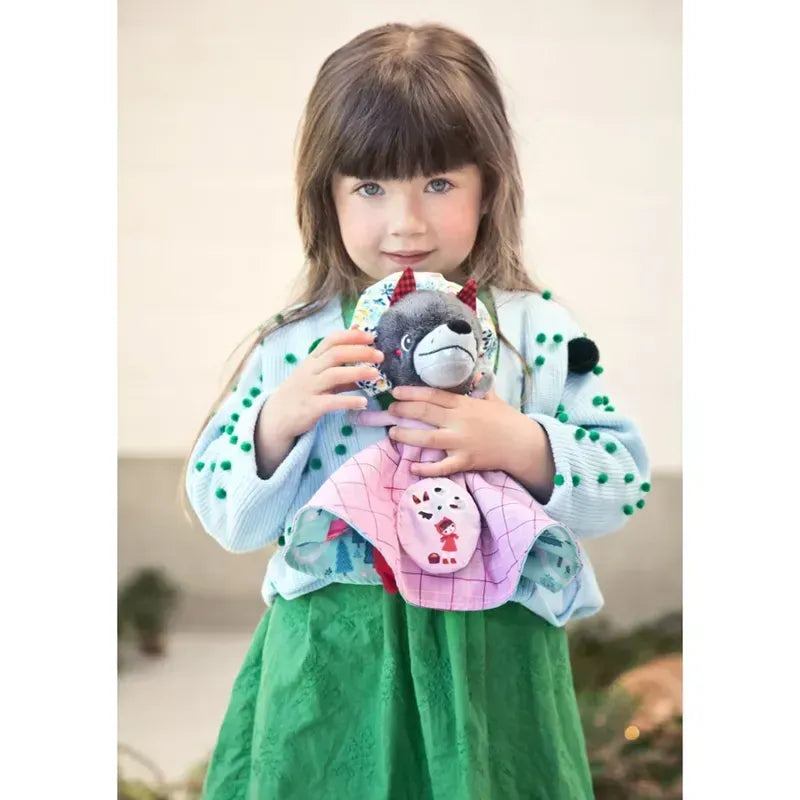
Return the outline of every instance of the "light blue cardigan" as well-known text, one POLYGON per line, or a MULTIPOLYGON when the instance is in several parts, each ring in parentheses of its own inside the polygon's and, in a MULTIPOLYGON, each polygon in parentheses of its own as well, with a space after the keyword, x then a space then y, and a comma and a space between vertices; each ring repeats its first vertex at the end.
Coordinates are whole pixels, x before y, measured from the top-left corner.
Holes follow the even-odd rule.
MULTIPOLYGON (((382 584, 373 567, 319 579, 289 568, 279 548, 297 510, 308 501, 324 480, 352 454, 386 436, 386 429, 354 425, 351 412, 328 413, 299 440, 271 477, 265 480, 257 476, 253 445, 255 422, 265 401, 306 356, 316 340, 344 327, 340 297, 308 319, 286 325, 266 337, 247 361, 236 387, 213 416, 193 450, 186 483, 188 497, 205 530, 227 550, 238 553, 259 549, 278 540, 279 546, 268 567, 262 593, 268 605, 277 594, 290 599, 334 582, 382 584)), ((644 503, 649 486, 649 460, 641 436, 633 423, 614 408, 606 394, 601 368, 584 375, 567 372, 567 342, 583 332, 563 307, 539 294, 492 289, 500 331, 517 347, 532 370, 532 391, 523 399, 523 368, 517 355, 501 342, 495 385, 497 395, 543 425, 550 439, 556 470, 555 488, 545 509, 549 516, 569 527, 579 540, 617 531, 644 503)), ((604 604, 591 563, 584 552, 584 570, 562 591, 552 593, 523 576, 513 598, 555 625, 596 613, 604 604)), ((370 408, 379 409, 377 400, 370 398, 370 408)), ((351 562, 358 558, 353 547, 351 562)))

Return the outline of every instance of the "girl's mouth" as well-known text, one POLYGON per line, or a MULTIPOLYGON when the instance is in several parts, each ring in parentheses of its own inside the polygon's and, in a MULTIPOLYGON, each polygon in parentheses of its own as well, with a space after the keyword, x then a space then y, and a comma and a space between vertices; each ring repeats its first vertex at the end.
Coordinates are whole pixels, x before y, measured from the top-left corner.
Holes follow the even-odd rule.
POLYGON ((404 252, 396 252, 392 253, 388 252, 383 253, 386 257, 393 261, 400 266, 405 267, 413 266, 421 262, 430 255, 434 251, 406 251, 404 252))

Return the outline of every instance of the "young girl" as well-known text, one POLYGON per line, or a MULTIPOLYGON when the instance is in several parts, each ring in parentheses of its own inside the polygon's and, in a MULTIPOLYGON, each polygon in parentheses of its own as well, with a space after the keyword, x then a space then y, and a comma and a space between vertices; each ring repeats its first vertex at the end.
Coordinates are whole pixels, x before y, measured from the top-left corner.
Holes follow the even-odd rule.
POLYGON ((231 552, 251 551, 278 541, 263 587, 268 607, 235 683, 203 790, 205 799, 305 800, 309 798, 585 800, 594 796, 572 681, 564 623, 597 611, 603 603, 590 563, 563 592, 550 592, 522 578, 513 601, 488 611, 444 612, 413 606, 383 589, 372 558, 354 542, 342 563, 361 558, 365 568, 340 570, 321 580, 289 568, 280 552, 295 512, 348 457, 386 435, 385 429, 360 426, 353 412, 369 405, 353 382, 377 377, 375 367, 349 364, 382 361, 368 334, 349 329, 356 297, 369 285, 408 266, 459 282, 475 278, 502 339, 493 392, 483 400, 430 389, 398 386, 390 410, 397 416, 431 423, 436 429, 392 428, 395 440, 444 449, 448 456, 438 464, 419 464, 419 476, 446 475, 465 470, 503 470, 525 486, 552 517, 583 538, 617 530, 643 502, 649 488, 647 455, 636 428, 609 403, 598 368, 584 375, 567 371, 567 342, 583 333, 565 309, 537 290, 522 266, 520 236, 522 189, 512 136, 495 75, 485 54, 470 39, 440 26, 387 25, 359 35, 325 60, 308 99, 297 162, 297 212, 307 260, 305 291, 300 302, 260 330, 257 342, 201 432, 187 464, 186 491, 206 530, 231 552))

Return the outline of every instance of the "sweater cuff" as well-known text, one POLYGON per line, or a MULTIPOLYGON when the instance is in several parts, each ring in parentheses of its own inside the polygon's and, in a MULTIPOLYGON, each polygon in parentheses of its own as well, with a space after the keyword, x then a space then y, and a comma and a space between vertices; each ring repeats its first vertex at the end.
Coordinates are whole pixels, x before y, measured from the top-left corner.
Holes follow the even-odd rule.
POLYGON ((561 485, 555 484, 552 493, 548 502, 542 506, 545 511, 552 519, 562 522, 564 514, 568 511, 567 507, 573 487, 571 475, 571 466, 568 454, 574 441, 568 426, 551 416, 543 414, 529 414, 528 416, 543 427, 549 440, 554 463, 554 471, 556 475, 563 475, 566 479, 561 485))

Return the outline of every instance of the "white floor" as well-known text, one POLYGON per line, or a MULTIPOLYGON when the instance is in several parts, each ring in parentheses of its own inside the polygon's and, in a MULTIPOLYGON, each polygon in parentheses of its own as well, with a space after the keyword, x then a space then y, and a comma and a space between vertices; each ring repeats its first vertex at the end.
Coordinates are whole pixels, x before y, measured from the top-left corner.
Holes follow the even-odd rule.
MULTIPOLYGON (((119 675, 118 718, 118 741, 144 756, 158 767, 167 782, 183 779, 187 772, 211 752, 227 705, 231 689, 252 637, 252 632, 174 632, 169 635, 167 655, 159 659, 149 659, 124 651, 125 663, 119 675)), ((125 776, 151 780, 149 772, 135 767, 134 762, 123 756, 121 766, 125 776)))

